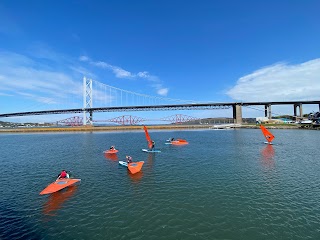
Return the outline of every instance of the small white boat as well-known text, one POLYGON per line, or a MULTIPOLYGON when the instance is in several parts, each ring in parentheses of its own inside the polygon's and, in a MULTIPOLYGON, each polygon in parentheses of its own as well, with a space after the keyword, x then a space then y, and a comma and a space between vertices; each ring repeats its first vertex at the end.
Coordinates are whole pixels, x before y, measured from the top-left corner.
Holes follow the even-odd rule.
POLYGON ((312 122, 312 120, 303 120, 298 123, 300 124, 311 124, 312 122))

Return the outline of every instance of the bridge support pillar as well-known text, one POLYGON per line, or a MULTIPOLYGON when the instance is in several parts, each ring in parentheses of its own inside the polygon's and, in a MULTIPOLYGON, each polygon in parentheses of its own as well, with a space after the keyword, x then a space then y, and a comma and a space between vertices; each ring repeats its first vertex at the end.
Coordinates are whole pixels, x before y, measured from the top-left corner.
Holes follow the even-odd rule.
POLYGON ((268 105, 265 105, 265 112, 264 110, 265 114, 265 117, 268 117, 268 105))
POLYGON ((242 124, 242 106, 239 104, 234 104, 236 105, 232 105, 233 109, 233 119, 235 124, 242 124))
POLYGON ((267 104, 269 105, 265 105, 265 117, 269 118, 267 119, 272 119, 272 117, 271 104, 267 104))
MULTIPOLYGON (((299 107, 299 117, 303 117, 303 112, 302 103, 298 103, 300 104, 294 104, 294 116, 297 116, 297 107, 299 107)), ((320 110, 320 106, 319 104, 319 108, 320 110)))
POLYGON ((90 125, 92 125, 93 117, 93 111, 88 112, 90 113, 89 120, 90 125))
POLYGON ((299 106, 299 111, 300 117, 303 117, 303 110, 302 103, 300 103, 299 106))

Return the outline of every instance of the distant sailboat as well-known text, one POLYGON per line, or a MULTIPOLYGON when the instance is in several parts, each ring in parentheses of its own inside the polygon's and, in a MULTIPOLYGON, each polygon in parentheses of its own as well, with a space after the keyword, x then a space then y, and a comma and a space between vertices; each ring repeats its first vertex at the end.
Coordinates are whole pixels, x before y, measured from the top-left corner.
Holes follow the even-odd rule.
POLYGON ((260 125, 260 128, 267 141, 267 142, 264 143, 268 144, 272 144, 273 139, 275 138, 273 134, 262 125, 260 125))

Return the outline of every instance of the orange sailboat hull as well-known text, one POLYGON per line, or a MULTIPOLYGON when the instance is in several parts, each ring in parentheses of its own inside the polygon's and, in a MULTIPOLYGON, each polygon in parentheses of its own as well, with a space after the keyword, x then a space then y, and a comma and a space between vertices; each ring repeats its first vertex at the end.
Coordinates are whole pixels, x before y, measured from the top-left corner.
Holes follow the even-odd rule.
POLYGON ((59 179, 52 183, 48 185, 45 189, 40 192, 40 195, 49 194, 56 192, 74 184, 81 181, 81 179, 75 179, 65 178, 63 179, 59 179))
POLYGON ((109 154, 114 154, 118 152, 118 150, 114 149, 116 150, 108 150, 104 151, 104 153, 109 154))
POLYGON ((144 161, 141 161, 137 162, 133 162, 128 164, 128 169, 132 175, 133 174, 140 172, 144 163, 144 161))
POLYGON ((189 143, 185 140, 183 139, 178 139, 170 142, 172 143, 170 144, 175 145, 185 145, 189 143))

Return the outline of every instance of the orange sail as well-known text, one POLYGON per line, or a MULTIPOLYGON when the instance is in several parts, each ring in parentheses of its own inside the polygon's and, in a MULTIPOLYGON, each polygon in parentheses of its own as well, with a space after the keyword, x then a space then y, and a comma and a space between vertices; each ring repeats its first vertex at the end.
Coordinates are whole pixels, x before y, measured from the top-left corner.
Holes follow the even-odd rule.
POLYGON ((146 126, 144 126, 145 135, 148 143, 148 146, 151 150, 152 146, 152 141, 148 132, 146 126))
POLYGON ((269 143, 271 143, 274 138, 275 138, 273 134, 272 134, 262 125, 260 125, 260 128, 263 134, 268 142, 269 143))
POLYGON ((144 161, 141 161, 137 162, 133 162, 128 164, 128 170, 129 170, 131 174, 136 174, 134 173, 140 172, 141 169, 144 163, 144 161))

